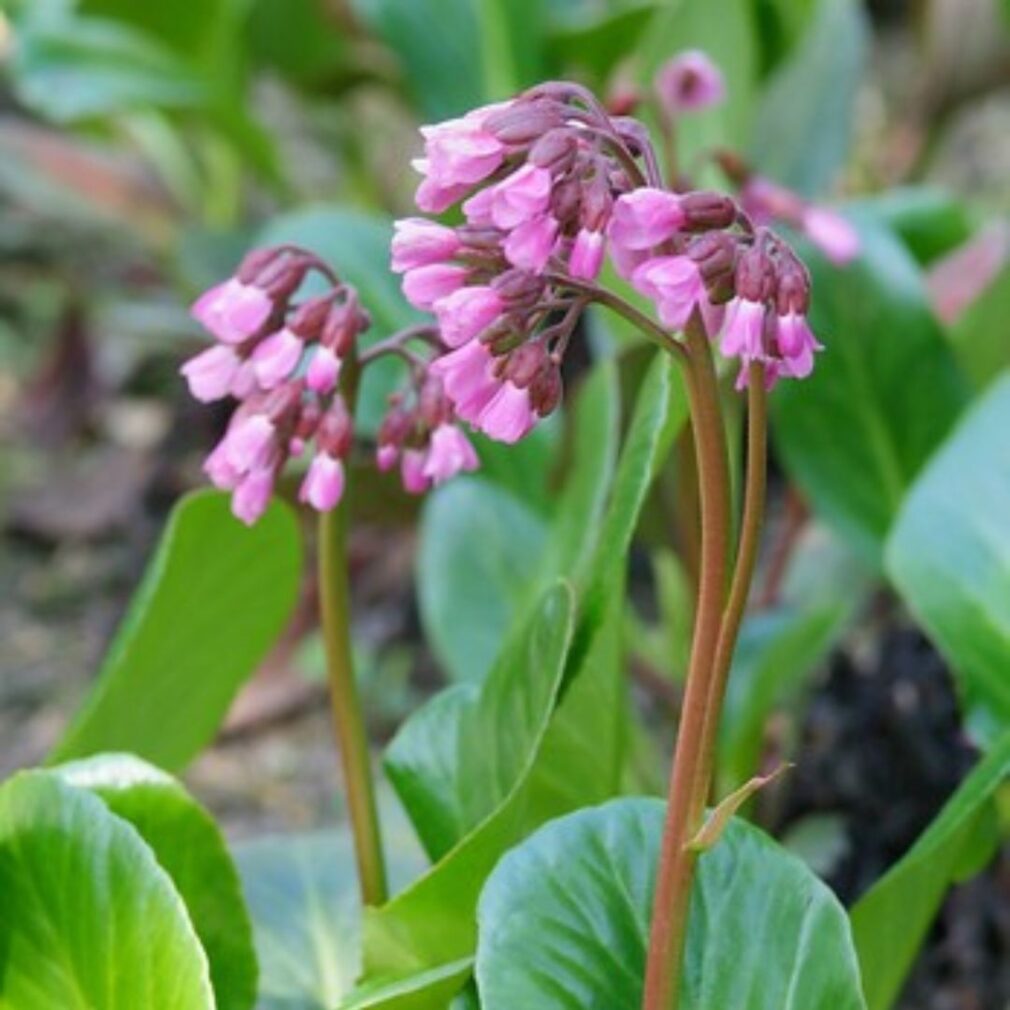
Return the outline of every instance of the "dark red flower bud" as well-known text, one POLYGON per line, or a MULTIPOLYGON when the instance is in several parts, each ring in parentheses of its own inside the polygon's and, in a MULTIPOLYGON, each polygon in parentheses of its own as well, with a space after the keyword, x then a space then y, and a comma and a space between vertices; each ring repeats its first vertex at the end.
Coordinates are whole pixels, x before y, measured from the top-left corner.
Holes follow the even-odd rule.
POLYGON ((288 328, 304 340, 317 340, 332 307, 332 296, 326 295, 309 299, 295 310, 288 323, 288 328))
POLYGON ((333 398, 333 403, 320 420, 317 431, 316 439, 319 450, 335 458, 345 458, 350 451, 353 440, 353 421, 342 396, 338 395, 333 398))
POLYGON ((540 300, 547 284, 542 277, 519 269, 511 269, 493 279, 492 285, 505 304, 510 308, 521 308, 531 306, 540 300))
POLYGON ((763 243, 759 241, 743 252, 738 260, 735 275, 735 286, 737 295, 750 301, 765 302, 774 294, 776 286, 776 274, 774 266, 764 247, 763 243))
POLYGON ((560 126, 564 123, 564 107, 557 102, 549 99, 537 99, 530 101, 519 99, 506 108, 493 113, 484 121, 483 128, 503 143, 511 145, 524 145, 533 142, 550 130, 560 126))
POLYGON ((738 240, 735 236, 722 232, 711 232, 690 240, 685 252, 691 260, 696 263, 706 283, 716 283, 724 279, 732 280, 734 275, 739 244, 738 240))
POLYGON ((556 220, 560 222, 566 222, 571 220, 578 214, 583 194, 583 186, 579 180, 571 178, 566 178, 555 184, 551 196, 551 211, 556 220))
POLYGON ((613 199, 608 181, 602 173, 597 171, 584 187, 580 212, 580 223, 583 228, 592 231, 602 231, 609 220, 613 206, 613 199))
POLYGON ((530 404, 540 417, 546 417, 556 409, 562 397, 563 387, 560 369, 553 359, 549 359, 545 365, 539 372, 529 387, 530 404))
POLYGON ((421 387, 418 399, 418 414, 421 420, 427 428, 433 429, 450 418, 451 414, 451 404, 444 391, 441 379, 434 375, 428 374, 421 387))
POLYGON ((681 198, 681 207, 684 213, 684 229, 690 231, 704 231, 731 227, 736 219, 737 207, 732 199, 722 194, 704 191, 685 193, 681 198))
POLYGON ((241 283, 250 284, 256 282, 257 278, 275 261, 284 254, 284 250, 277 247, 266 247, 252 250, 244 257, 237 270, 235 276, 241 283))
POLYGON ((804 265, 790 256, 781 262, 778 271, 776 297, 776 310, 779 315, 785 315, 791 312, 805 315, 809 308, 811 281, 804 265))
POLYGON ((578 142, 573 130, 569 128, 556 128, 545 133, 536 140, 528 153, 528 161, 536 166, 548 169, 555 175, 561 174, 570 168, 575 158, 578 146, 578 142))
POLYGON ((531 384, 547 362, 547 352, 542 342, 536 341, 530 341, 515 349, 505 360, 505 364, 500 375, 520 388, 526 388, 531 384))

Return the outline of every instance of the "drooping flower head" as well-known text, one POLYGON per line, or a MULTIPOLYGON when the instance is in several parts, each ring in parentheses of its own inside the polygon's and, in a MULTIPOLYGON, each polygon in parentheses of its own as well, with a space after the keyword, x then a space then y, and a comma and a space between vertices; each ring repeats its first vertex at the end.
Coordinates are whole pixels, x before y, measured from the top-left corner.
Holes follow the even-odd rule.
MULTIPOLYGON (((423 130, 425 157, 415 164, 425 177, 416 197, 421 211, 440 212, 459 202, 466 222, 455 228, 413 217, 397 223, 391 266, 403 276, 404 294, 417 308, 434 313, 447 354, 430 364, 457 416, 493 438, 514 442, 556 406, 561 394, 561 363, 583 307, 590 301, 608 253, 617 272, 654 303, 661 326, 678 332, 697 317, 711 338, 724 334, 723 351, 744 361, 761 360, 777 375, 804 375, 817 347, 801 310, 783 314, 781 341, 769 328, 777 289, 774 283, 752 304, 737 291, 737 276, 748 272, 740 264, 757 245, 770 248, 769 239, 759 238, 747 214, 727 195, 709 192, 673 192, 664 187, 646 130, 636 120, 608 115, 586 90, 563 82, 538 86, 514 99, 423 130)), ((685 53, 664 67, 658 83, 671 115, 721 99, 722 74, 702 53, 685 53)), ((416 461, 410 458, 411 484, 418 484, 416 461)), ((384 460, 393 459, 389 448, 379 448, 384 460)))
MULTIPOLYGON (((251 252, 234 276, 199 298, 192 312, 209 330, 218 342, 184 363, 181 370, 194 397, 206 402, 233 396, 238 402, 224 435, 203 464, 211 483, 232 493, 232 512, 247 525, 256 521, 267 507, 277 479, 289 458, 307 456, 307 466, 298 494, 300 500, 320 512, 332 510, 343 497, 346 461, 354 442, 353 418, 339 386, 346 359, 354 358, 367 365, 367 354, 357 354, 357 340, 370 324, 354 289, 342 283, 323 262, 307 251, 286 247, 251 252), (322 275, 330 284, 326 293, 294 302, 304 279, 312 271, 322 275)), ((427 429, 416 423, 410 437, 415 442, 428 441, 420 477, 406 481, 412 491, 444 480, 453 473, 477 466, 476 455, 456 426, 449 402, 443 396, 437 404, 429 403, 422 413, 427 429)), ((409 259, 421 271, 433 255, 450 253, 454 240, 452 231, 420 220, 403 228, 405 244, 415 251, 420 243, 428 252, 409 259)), ((449 277, 439 276, 422 280, 441 294, 455 289, 449 277)), ((409 353, 394 340, 391 352, 409 353)))

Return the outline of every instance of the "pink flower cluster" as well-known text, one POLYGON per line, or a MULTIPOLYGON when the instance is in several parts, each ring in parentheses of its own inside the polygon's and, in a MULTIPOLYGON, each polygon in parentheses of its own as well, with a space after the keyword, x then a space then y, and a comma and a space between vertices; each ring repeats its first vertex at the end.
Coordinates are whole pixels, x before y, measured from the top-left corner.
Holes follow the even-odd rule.
POLYGON ((239 401, 225 435, 205 461, 205 471, 216 486, 231 491, 233 512, 244 522, 253 523, 265 510, 280 472, 289 457, 302 455, 312 440, 316 447, 298 496, 321 512, 334 508, 343 494, 343 462, 351 446, 352 422, 344 400, 337 392, 342 363, 354 350, 357 338, 370 324, 352 288, 338 283, 328 269, 311 254, 288 246, 254 251, 243 262, 234 276, 201 295, 191 312, 218 342, 184 363, 181 370, 193 395, 204 403, 230 396, 239 401), (310 270, 318 270, 333 282, 329 292, 293 305, 292 300, 310 270))
MULTIPOLYGON (((330 511, 341 501, 345 480, 344 464, 355 441, 353 417, 339 389, 343 363, 352 357, 364 366, 376 357, 357 353, 357 339, 370 325, 353 288, 343 283, 315 255, 293 247, 257 250, 247 257, 233 277, 202 295, 193 306, 193 315, 218 341, 183 364, 181 369, 195 398, 207 402, 230 396, 239 401, 225 434, 203 465, 214 486, 231 491, 233 513, 248 525, 256 521, 266 508, 280 472, 291 457, 303 456, 312 442, 315 448, 299 490, 299 499, 318 511, 330 511), (309 271, 318 271, 330 284, 328 292, 295 304, 293 300, 309 271)), ((379 466, 386 470, 399 459, 404 488, 414 494, 479 464, 475 451, 458 427, 439 378, 414 362, 411 388, 396 396, 380 437, 379 466), (411 394, 417 402, 410 410, 404 405, 411 394)), ((402 345, 411 333, 392 336, 384 351, 412 356, 402 345)))
POLYGON ((731 216, 719 197, 713 194, 676 194, 645 186, 617 199, 609 233, 618 270, 629 271, 633 287, 653 301, 661 324, 675 330, 683 329, 696 312, 710 337, 719 340, 723 355, 741 360, 741 382, 745 382, 749 363, 763 362, 769 384, 782 377, 803 378, 812 372, 814 353, 821 348, 806 321, 810 286, 807 270, 787 245, 766 228, 744 234, 726 230, 731 216), (701 223, 711 226, 706 232, 691 234, 701 223))

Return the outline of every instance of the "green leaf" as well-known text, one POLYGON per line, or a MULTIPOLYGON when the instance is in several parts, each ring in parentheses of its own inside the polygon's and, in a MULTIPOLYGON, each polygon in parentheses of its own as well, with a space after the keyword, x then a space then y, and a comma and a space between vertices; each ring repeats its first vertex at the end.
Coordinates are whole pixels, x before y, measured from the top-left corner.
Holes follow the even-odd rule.
MULTIPOLYGON (((256 1010, 332 1010, 351 992, 360 969, 360 896, 355 871, 354 847, 347 824, 336 830, 262 837, 239 843, 234 850, 253 921, 260 966, 260 999, 256 1010)), ((379 811, 389 873, 394 888, 415 877, 426 865, 407 822, 388 789, 379 788, 379 811)))
POLYGON ((399 979, 362 985, 352 992, 339 1006, 339 1010, 417 1010, 436 1005, 444 1007, 461 989, 471 977, 473 958, 467 957, 432 969, 412 972, 399 979))
POLYGON ((905 244, 919 264, 927 264, 962 244, 972 235, 973 227, 965 203, 941 189, 924 186, 908 186, 890 189, 881 194, 855 201, 851 206, 863 210, 894 231, 905 244))
POLYGON ((236 846, 235 854, 253 921, 260 966, 260 997, 257 1010, 332 1010, 353 987, 358 971, 360 951, 360 918, 352 842, 348 832, 327 831, 304 835, 260 838, 236 846))
POLYGON ((627 557, 646 495, 686 414, 686 400, 675 378, 676 367, 664 354, 655 354, 640 389, 602 522, 584 526, 582 556, 589 560, 573 570, 581 587, 579 620, 566 674, 564 698, 550 727, 536 771, 528 816, 531 827, 576 807, 605 800, 618 791, 630 731, 622 636, 622 615, 627 557))
MULTIPOLYGON (((551 822, 501 860, 481 896, 476 974, 483 1010, 534 1007, 538 1010, 585 1010, 588 1006, 615 1010, 639 1010, 664 804, 653 799, 622 799, 551 822)), ((699 861, 688 932, 685 971, 680 1006, 687 1010, 865 1010, 847 917, 832 893, 798 860, 757 829, 734 820, 719 844, 699 861)))
POLYGON ((861 257, 842 271, 811 252, 806 257, 813 273, 812 327, 826 346, 810 379, 780 386, 772 400, 775 441, 790 473, 810 497, 817 511, 870 562, 878 564, 884 539, 911 481, 953 424, 964 400, 964 384, 939 326, 930 310, 919 270, 903 246, 888 231, 864 216, 858 217, 861 257))
POLYGON ((409 96, 427 119, 437 121, 466 112, 485 101, 485 83, 482 62, 481 30, 475 0, 382 0, 353 0, 355 8, 398 58, 409 96))
POLYGON ((429 496, 422 515, 421 544, 416 573, 421 614, 426 636, 452 680, 483 679, 493 663, 507 633, 536 592, 558 576, 572 573, 580 562, 578 554, 596 546, 595 532, 610 485, 618 441, 618 393, 612 364, 598 366, 577 393, 571 419, 572 459, 560 496, 550 503, 553 516, 549 531, 540 514, 531 512, 530 490, 540 485, 547 494, 546 449, 537 446, 539 428, 518 447, 479 442, 483 465, 490 459, 490 472, 482 468, 480 477, 457 479, 429 496), (528 460, 517 472, 505 474, 502 449, 528 460), (511 483, 521 476, 526 482, 526 497, 520 502, 511 483), (508 490, 488 483, 487 476, 507 485, 508 490))
POLYGON ((544 47, 546 28, 546 10, 542 0, 477 0, 481 35, 485 94, 494 99, 509 98, 524 88, 544 80, 544 47))
POLYGON ((832 185, 847 160, 850 148, 856 96, 863 79, 869 38, 866 16, 856 0, 819 0, 816 12, 797 48, 771 79, 764 90, 754 123, 751 146, 752 159, 762 172, 810 198, 824 192, 832 185))
MULTIPOLYGON (((389 250, 392 237, 392 220, 384 215, 352 210, 337 205, 319 204, 288 213, 273 219, 257 237, 255 244, 263 246, 290 243, 308 248, 332 266, 342 279, 353 285, 373 318, 373 327, 366 336, 365 345, 417 322, 422 318, 404 301, 397 277, 389 271, 389 250)), ((387 407, 387 398, 406 378, 403 364, 390 356, 370 366, 362 378, 356 422, 359 430, 366 434, 375 434, 387 407)))
POLYGON ((1007 320, 1010 316, 1010 266, 1005 266, 978 297, 951 326, 950 337, 961 365, 979 389, 984 387, 994 376, 1010 365, 1010 341, 1007 330, 1007 320))
POLYGON ((58 19, 28 18, 19 29, 11 70, 21 101, 46 117, 63 122, 150 107, 175 109, 203 107, 210 98, 205 80, 179 57, 140 32, 119 23, 69 17, 58 19))
POLYGON ((970 713, 972 729, 984 739, 993 739, 1010 725, 1010 681, 1007 677, 1007 657, 1010 653, 1010 511, 1000 505, 1010 499, 1010 452, 1006 435, 1010 421, 1010 374, 1004 373, 969 413, 932 460, 908 496, 888 543, 886 558, 887 571, 904 599, 954 667, 966 710, 970 713))
MULTIPOLYGON (((528 619, 520 666, 497 665, 482 686, 464 685, 453 690, 450 715, 439 731, 450 743, 410 732, 397 744, 390 771, 408 808, 418 811, 418 797, 437 797, 443 808, 454 812, 459 829, 470 829, 426 875, 384 906, 367 912, 365 931, 365 964, 368 982, 462 959, 472 954, 475 933, 474 910, 481 885, 496 861, 519 837, 527 784, 556 702, 572 631, 574 602, 571 589, 562 582, 549 590, 528 619), (426 743, 433 753, 423 753, 426 743)), ((415 815, 422 838, 433 832, 415 815)), ((413 719, 425 720, 424 710, 413 719)))
POLYGON ((64 783, 52 773, 33 771, 19 774, 0 789, 0 959, 4 965, 0 1006, 7 1010, 44 1010, 99 1007, 103 1010, 133 1010, 150 1005, 155 992, 159 1005, 198 1010, 214 1010, 215 1002, 206 959, 183 902, 149 848, 132 826, 114 815, 98 797, 64 783))
POLYGON ((545 597, 530 622, 521 622, 505 645, 488 676, 479 684, 462 684, 441 693, 414 714, 403 725, 386 752, 385 766, 431 858, 439 859, 507 799, 540 742, 552 709, 568 643, 565 591, 554 589, 545 597))
POLYGON ((280 633, 297 599, 302 552, 295 518, 287 507, 276 501, 256 525, 247 529, 230 515, 227 496, 203 490, 185 497, 174 509, 157 550, 107 656, 97 683, 83 708, 50 758, 57 762, 105 751, 130 751, 168 770, 182 768, 213 738, 238 688, 259 664, 280 633))
POLYGON ((257 967, 250 920, 246 911, 238 876, 216 824, 175 779, 131 755, 103 755, 59 766, 52 771, 69 785, 88 790, 101 798, 112 813, 133 825, 152 851, 160 866, 167 872, 187 908, 192 923, 209 961, 217 1010, 246 1010, 253 1005, 256 995, 257 967))
POLYGON ((851 913, 853 931, 862 971, 868 1010, 887 1010, 893 1005, 921 944, 947 890, 973 846, 975 835, 995 790, 1010 776, 1010 733, 1006 733, 975 768, 909 852, 857 902, 851 913))
POLYGON ((602 86, 613 69, 634 50, 659 8, 655 0, 646 0, 599 14, 581 6, 572 16, 555 19, 547 39, 548 58, 553 67, 564 68, 575 66, 587 71, 598 86, 602 86))
POLYGON ((744 805, 759 791, 769 785, 794 766, 785 762, 769 774, 754 776, 719 802, 715 808, 709 812, 701 827, 688 844, 692 851, 703 853, 710 850, 719 842, 731 820, 744 805))
POLYGON ((416 569, 419 601, 426 637, 449 676, 456 681, 481 681, 493 664, 504 636, 522 607, 529 602, 547 540, 544 522, 511 494, 479 477, 455 479, 429 496, 422 513, 421 542, 416 569))

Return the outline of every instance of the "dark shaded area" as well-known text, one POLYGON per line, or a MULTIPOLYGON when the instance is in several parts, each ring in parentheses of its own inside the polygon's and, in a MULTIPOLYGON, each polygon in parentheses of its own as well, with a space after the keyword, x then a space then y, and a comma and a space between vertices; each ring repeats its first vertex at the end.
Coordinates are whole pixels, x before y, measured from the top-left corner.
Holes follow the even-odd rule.
MULTIPOLYGON (((954 686, 945 663, 919 631, 899 625, 892 617, 882 621, 879 643, 865 655, 853 650, 837 653, 831 660, 827 680, 811 700, 805 716, 800 747, 785 803, 782 830, 811 814, 834 814, 843 817, 847 845, 827 878, 842 900, 849 905, 908 850, 977 761, 977 752, 961 730, 954 686)), ((1010 855, 1004 850, 977 879, 951 890, 903 994, 898 1010, 1005 1010, 1010 1002, 1010 855)))

